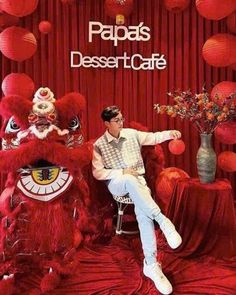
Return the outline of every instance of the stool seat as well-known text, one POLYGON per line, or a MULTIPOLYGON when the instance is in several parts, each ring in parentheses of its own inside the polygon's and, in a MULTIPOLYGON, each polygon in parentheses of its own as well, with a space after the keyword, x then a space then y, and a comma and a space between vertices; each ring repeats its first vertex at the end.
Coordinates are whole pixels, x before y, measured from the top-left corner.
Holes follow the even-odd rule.
POLYGON ((133 204, 133 202, 131 198, 130 199, 128 192, 126 195, 122 196, 113 195, 114 200, 117 202, 119 202, 125 204, 133 204))
POLYGON ((127 230, 123 230, 122 228, 123 218, 124 212, 128 205, 130 205, 134 204, 128 193, 127 194, 122 196, 112 195, 114 200, 116 201, 118 209, 117 220, 116 229, 116 233, 117 235, 126 234, 136 234, 140 231, 136 230, 136 231, 127 230))

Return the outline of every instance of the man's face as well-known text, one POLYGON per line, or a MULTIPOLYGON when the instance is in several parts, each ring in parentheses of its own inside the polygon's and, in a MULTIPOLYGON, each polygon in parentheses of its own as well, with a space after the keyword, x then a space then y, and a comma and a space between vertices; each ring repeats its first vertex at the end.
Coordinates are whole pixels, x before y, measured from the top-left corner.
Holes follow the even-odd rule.
POLYGON ((124 118, 123 117, 121 112, 119 112, 119 114, 115 117, 114 117, 109 121, 111 122, 106 121, 105 124, 108 130, 111 134, 118 134, 121 130, 123 127, 124 118))

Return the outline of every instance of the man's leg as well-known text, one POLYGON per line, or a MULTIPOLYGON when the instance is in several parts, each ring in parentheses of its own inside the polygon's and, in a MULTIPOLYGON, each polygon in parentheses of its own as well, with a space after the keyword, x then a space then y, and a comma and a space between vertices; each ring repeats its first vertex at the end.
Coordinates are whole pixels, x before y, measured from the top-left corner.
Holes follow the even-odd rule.
POLYGON ((141 241, 144 255, 144 260, 143 269, 144 275, 150 278, 154 283, 157 289, 163 294, 171 294, 173 290, 171 284, 168 280, 163 273, 160 265, 157 261, 156 257, 157 251, 157 247, 156 238, 153 220, 146 216, 145 214, 139 207, 135 206, 135 213, 139 228, 141 241))
POLYGON ((161 229, 167 240, 167 241, 171 248, 175 249, 181 244, 182 240, 180 236, 175 229, 175 228, 171 221, 162 214, 160 209, 151 196, 151 192, 146 183, 144 177, 137 177, 127 174, 125 174, 115 179, 111 180, 108 186, 109 191, 114 195, 118 195, 120 196, 124 195, 128 193, 130 197, 134 203, 135 207, 137 207, 142 210, 146 217, 149 217, 149 219, 154 220, 159 224, 161 229))
POLYGON ((157 261, 156 257, 157 251, 157 247, 153 216, 153 212, 157 212, 157 214, 161 214, 160 209, 157 205, 152 198, 150 194, 150 189, 146 185, 146 181, 137 181, 137 179, 133 179, 133 176, 129 177, 126 176, 116 180, 108 187, 112 194, 117 195, 124 195, 128 192, 135 205, 135 213, 139 228, 141 241, 144 255, 143 271, 145 276, 151 279, 154 283, 157 289, 163 294, 172 294, 173 289, 170 283, 163 273, 160 265, 157 261), (152 216, 150 217, 144 212, 143 207, 145 208, 147 212, 152 216), (134 183, 137 187, 133 192, 133 187, 134 183), (132 198, 131 194, 134 194, 134 198, 132 198), (150 206, 152 208, 147 208, 150 206))
POLYGON ((156 261, 157 249, 157 245, 155 232, 154 223, 152 219, 146 216, 146 215, 139 207, 135 206, 134 211, 135 209, 135 213, 139 228, 141 241, 144 255, 146 263, 149 264, 155 263, 157 260, 156 261))
POLYGON ((142 177, 137 178, 137 177, 127 174, 122 175, 122 176, 110 181, 109 185, 108 186, 109 191, 114 195, 120 195, 120 196, 124 195, 128 193, 133 202, 134 202, 135 206, 139 207, 149 218, 153 220, 154 219, 161 213, 161 211, 158 205, 156 204, 151 195, 150 190, 146 184, 146 180, 142 177))

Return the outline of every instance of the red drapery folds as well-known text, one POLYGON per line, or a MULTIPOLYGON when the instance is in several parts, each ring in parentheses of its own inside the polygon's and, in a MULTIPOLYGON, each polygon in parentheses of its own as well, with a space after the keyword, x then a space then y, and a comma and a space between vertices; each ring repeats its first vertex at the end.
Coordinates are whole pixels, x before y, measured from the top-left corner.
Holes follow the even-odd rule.
POLYGON ((209 255, 216 258, 229 258, 236 257, 236 230, 235 215, 233 203, 232 188, 228 181, 224 179, 217 179, 213 184, 201 184, 198 179, 190 179, 189 178, 177 180, 176 188, 172 196, 168 211, 168 215, 177 227, 183 238, 183 242, 177 251, 181 257, 193 257, 205 255, 209 255), (225 250, 227 244, 227 252, 225 250))
MULTIPOLYGON (((210 91, 213 86, 222 81, 235 81, 236 75, 232 68, 215 68, 207 65, 202 57, 202 46, 211 35, 227 32, 226 20, 214 21, 206 20, 197 13, 194 0, 184 12, 176 14, 167 11, 162 0, 135 0, 133 12, 127 19, 126 26, 142 23, 150 28, 151 39, 146 42, 125 40, 118 42, 118 47, 114 46, 114 42, 102 40, 99 35, 95 36, 90 44, 88 39, 89 21, 93 20, 105 24, 115 25, 114 21, 105 14, 103 0, 88 0, 68 1, 40 0, 37 9, 31 14, 20 19, 19 25, 33 33, 37 40, 37 52, 29 59, 22 62, 12 61, 1 55, 1 79, 11 73, 25 73, 35 82, 35 89, 41 86, 47 86, 54 92, 56 97, 61 97, 67 92, 78 91, 87 98, 87 106, 84 120, 87 139, 97 138, 103 131, 103 125, 100 118, 100 112, 106 106, 116 104, 120 106, 127 122, 132 121, 140 122, 150 130, 181 129, 186 147, 185 152, 179 156, 171 155, 167 149, 167 144, 163 144, 166 155, 166 167, 175 166, 185 170, 191 177, 196 176, 196 154, 200 143, 199 135, 188 122, 157 115, 153 110, 153 103, 172 104, 166 93, 177 89, 186 90, 190 88, 194 92, 201 92, 203 84, 210 91), (126 51, 128 56, 138 54, 148 58, 154 53, 164 54, 167 61, 167 68, 163 70, 138 71, 121 67, 117 69, 97 68, 70 68, 70 54, 72 50, 79 51, 86 56, 121 56, 126 51), (42 20, 48 20, 52 25, 51 33, 45 35, 40 33, 38 26, 42 20), (68 6, 65 2, 72 2, 68 6)), ((135 244, 138 239, 130 240, 126 238, 112 240, 111 246, 91 249, 83 249, 84 252, 78 254, 81 264, 73 279, 65 280, 54 294, 98 294, 102 295, 115 294, 157 294, 151 282, 143 277, 141 268, 142 262, 140 245, 135 244), (105 276, 106 271, 110 276, 105 276)), ((163 257, 163 267, 174 286, 175 294, 234 294, 236 287, 234 263, 230 264, 227 268, 201 261, 181 259, 167 252, 163 257)), ((32 274, 32 278, 24 277, 19 283, 19 294, 27 294, 29 287, 38 288, 39 274, 32 274)), ((225 145, 214 139, 214 147, 217 153, 227 150, 236 151, 235 145, 225 145)), ((218 177, 224 176, 229 179, 236 190, 236 174, 224 173, 218 168, 218 177)), ((163 254, 159 246, 159 255, 163 254)))

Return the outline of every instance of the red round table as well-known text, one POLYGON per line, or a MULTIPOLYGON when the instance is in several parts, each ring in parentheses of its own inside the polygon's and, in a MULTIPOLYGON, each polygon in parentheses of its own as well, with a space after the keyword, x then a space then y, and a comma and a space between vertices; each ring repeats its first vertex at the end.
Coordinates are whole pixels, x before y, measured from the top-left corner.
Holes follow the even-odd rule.
POLYGON ((204 255, 208 255, 217 258, 230 258, 234 256, 236 257, 236 229, 234 205, 232 189, 230 182, 225 179, 217 179, 214 183, 208 184, 201 184, 198 179, 193 179, 180 179, 177 183, 168 208, 168 217, 172 220, 183 239, 182 245, 176 250, 181 257, 194 257, 204 255))

